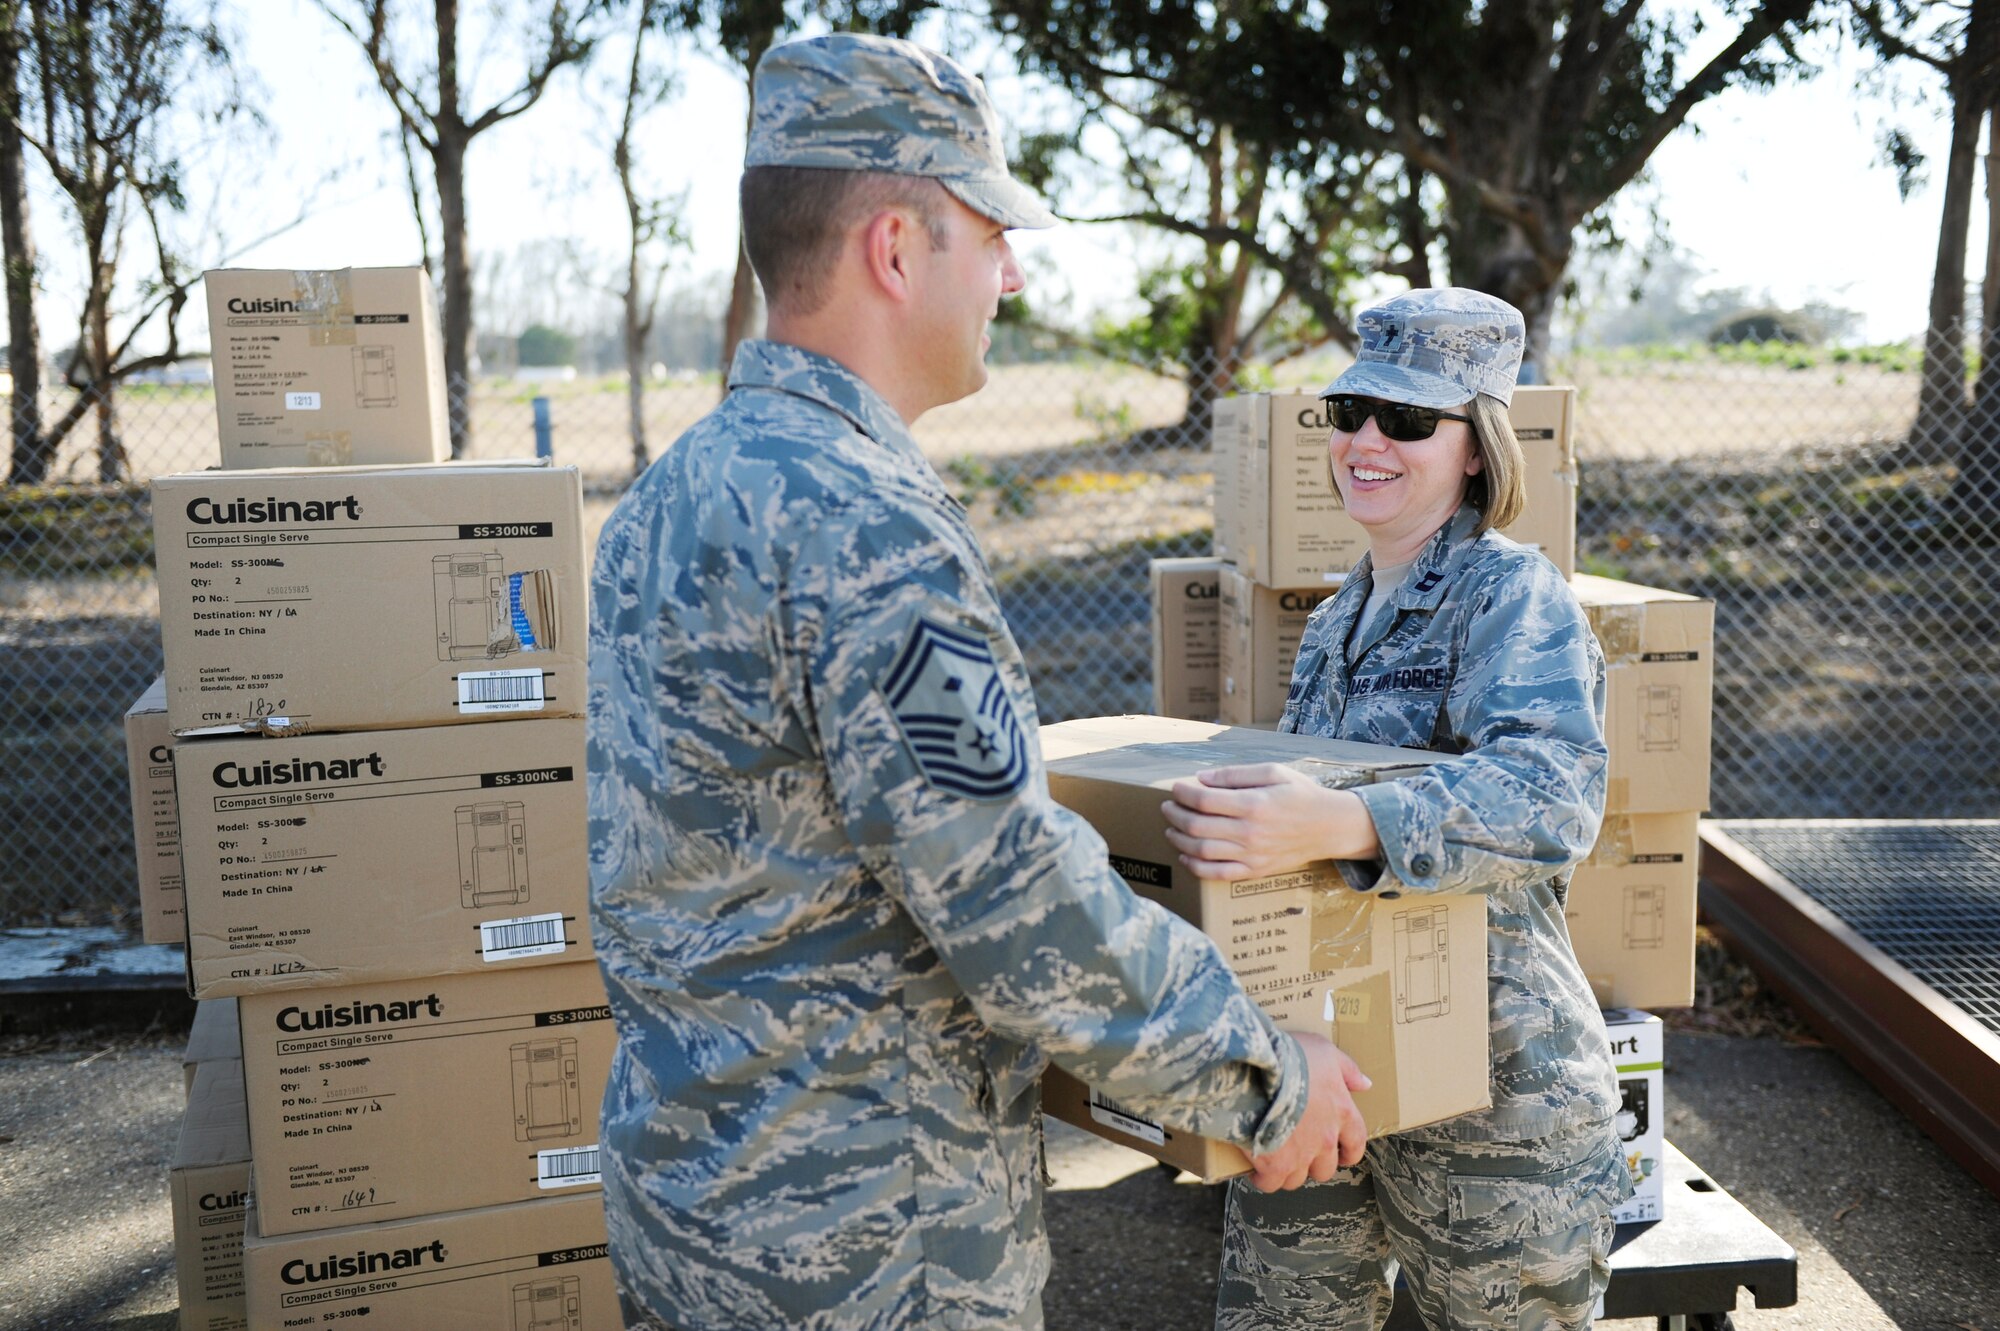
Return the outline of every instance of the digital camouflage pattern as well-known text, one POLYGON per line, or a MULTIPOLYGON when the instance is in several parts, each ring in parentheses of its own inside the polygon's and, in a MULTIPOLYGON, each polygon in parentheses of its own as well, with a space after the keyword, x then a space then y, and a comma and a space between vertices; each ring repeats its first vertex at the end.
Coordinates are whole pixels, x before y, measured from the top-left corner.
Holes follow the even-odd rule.
POLYGON ((871 171, 935 178, 975 212, 1010 227, 1045 228, 1058 220, 1031 191, 1013 179, 1006 163, 1000 122, 981 81, 948 58, 907 41, 870 35, 835 34, 776 45, 761 58, 755 73, 756 96, 744 165, 871 171))
POLYGON ((631 1296, 676 1331, 1035 1326, 1049 1257, 1042 1229, 1037 1080, 1047 1058, 1173 1126, 1269 1152, 1298 1122, 1306 1084, 1300 1051, 1247 998, 1208 939, 1130 891, 1111 871, 1102 839, 1048 797, 1027 677, 968 522, 887 402, 836 362, 774 342, 744 343, 724 403, 676 442, 629 491, 604 528, 593 578, 589 763, 594 935, 620 1035, 601 1126, 613 1261, 631 1296))
POLYGON ((1360 344, 1356 360, 1319 395, 1351 394, 1434 408, 1453 408, 1482 393, 1510 405, 1522 358, 1526 326, 1522 314, 1509 303, 1482 292, 1456 287, 1414 289, 1364 311, 1356 321, 1360 344))
POLYGON ((1278 1194, 1261 1194, 1240 1180, 1232 1184, 1225 1213, 1225 1243, 1218 1288, 1217 1331, 1378 1331, 1388 1319, 1399 1269, 1426 1325, 1439 1331, 1572 1331, 1590 1326, 1593 1305, 1609 1283, 1608 1258, 1614 1229, 1609 1210, 1631 1190, 1617 1139, 1608 1124, 1598 1124, 1527 1142, 1428 1143, 1397 1135, 1372 1141, 1361 1163, 1329 1183, 1278 1194))
POLYGON ((1561 908, 1568 874, 1594 845, 1605 799, 1605 661, 1582 611, 1557 570, 1544 557, 1494 532, 1476 534, 1480 514, 1466 505, 1425 546, 1384 613, 1350 639, 1373 585, 1367 555, 1335 596, 1315 609, 1304 633, 1280 730, 1453 754, 1413 777, 1360 789, 1383 847, 1376 861, 1340 863, 1350 887, 1389 898, 1408 892, 1483 892, 1487 898, 1492 1108, 1372 1141, 1362 1164, 1327 1183, 1272 1197, 1232 1185, 1216 1324, 1219 1331, 1381 1327, 1399 1263, 1431 1328, 1573 1328, 1589 1326, 1591 1306, 1608 1281, 1609 1212, 1632 1188, 1611 1120, 1617 1106, 1616 1077, 1600 1012, 1571 950, 1561 908))
POLYGON ((1301 641, 1280 730, 1454 754, 1411 778, 1360 788, 1383 849, 1378 861, 1340 864, 1352 887, 1377 893, 1480 892, 1488 896, 1488 950, 1493 1107, 1415 1132, 1426 1139, 1521 1141, 1612 1118, 1618 1102, 1608 1040, 1597 1004, 1571 948, 1562 909, 1568 876, 1595 844, 1605 799, 1608 753, 1602 731, 1606 687, 1603 655, 1573 594, 1549 560, 1493 531, 1473 536, 1480 514, 1466 505, 1427 543, 1393 599, 1394 613, 1380 616, 1351 647, 1348 641, 1371 588, 1372 557, 1365 556, 1334 597, 1314 609, 1301 641))

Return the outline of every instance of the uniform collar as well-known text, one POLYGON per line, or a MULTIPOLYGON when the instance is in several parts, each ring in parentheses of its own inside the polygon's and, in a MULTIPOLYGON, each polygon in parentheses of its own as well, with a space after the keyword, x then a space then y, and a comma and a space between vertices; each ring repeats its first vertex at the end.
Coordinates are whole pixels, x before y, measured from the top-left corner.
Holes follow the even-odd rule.
POLYGON ((831 409, 849 421, 860 432, 891 450, 921 461, 922 456, 908 428, 894 408, 860 376, 829 357, 789 344, 768 340, 745 340, 737 345, 728 376, 728 389, 766 388, 801 397, 831 409))
POLYGON ((1395 599, 1401 609, 1435 609, 1443 600, 1456 575, 1468 557, 1482 515, 1478 509, 1468 503, 1462 505, 1449 521, 1430 538, 1402 583, 1395 599))
MULTIPOLYGON (((1482 517, 1477 509, 1466 503, 1426 542, 1393 599, 1398 610, 1435 610, 1442 602, 1476 542, 1474 531, 1482 517)), ((1368 626, 1357 623, 1368 596, 1359 588, 1372 585, 1373 553, 1365 553, 1336 599, 1332 626, 1333 642, 1351 645, 1350 659, 1357 661, 1393 630, 1393 617, 1380 617, 1368 626), (1350 642, 1358 627, 1368 634, 1364 640, 1350 642)))

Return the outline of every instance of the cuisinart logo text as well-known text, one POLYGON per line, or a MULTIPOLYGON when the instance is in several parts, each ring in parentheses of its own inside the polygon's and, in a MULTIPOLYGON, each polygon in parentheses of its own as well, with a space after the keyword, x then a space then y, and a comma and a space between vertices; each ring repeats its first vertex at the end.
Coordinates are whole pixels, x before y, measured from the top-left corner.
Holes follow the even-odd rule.
POLYGON ((329 1256, 318 1261, 292 1260, 281 1268, 281 1277, 288 1285, 304 1285, 324 1281, 420 1267, 428 1259, 441 1267, 446 1260, 447 1250, 440 1240, 435 1240, 426 1246, 377 1251, 362 1250, 351 1255, 329 1256))
POLYGON ((381 1003, 352 1002, 344 1008, 325 1003, 314 1012, 294 1006, 284 1008, 277 1014, 276 1023, 281 1030, 292 1033, 411 1020, 427 1013, 433 1020, 442 1016, 441 1002, 434 992, 422 998, 381 1003))
POLYGON ((246 1205, 249 1194, 243 1190, 237 1190, 226 1194, 204 1193, 198 1201, 198 1208, 205 1212, 240 1210, 246 1205))
POLYGON ((248 767, 229 761, 217 765, 212 772, 213 783, 224 789, 244 789, 335 780, 350 780, 369 775, 379 778, 385 775, 384 765, 378 753, 372 752, 364 757, 322 760, 293 759, 288 763, 267 761, 248 767))
POLYGON ((198 525, 258 525, 263 524, 334 521, 343 515, 350 521, 359 521, 362 509, 355 494, 337 499, 289 500, 271 496, 260 499, 234 499, 222 502, 207 496, 198 496, 187 502, 186 511, 189 520, 198 525))
POLYGON ((228 299, 227 308, 230 313, 240 314, 257 313, 296 313, 300 308, 295 301, 283 299, 265 298, 248 299, 237 297, 228 299))

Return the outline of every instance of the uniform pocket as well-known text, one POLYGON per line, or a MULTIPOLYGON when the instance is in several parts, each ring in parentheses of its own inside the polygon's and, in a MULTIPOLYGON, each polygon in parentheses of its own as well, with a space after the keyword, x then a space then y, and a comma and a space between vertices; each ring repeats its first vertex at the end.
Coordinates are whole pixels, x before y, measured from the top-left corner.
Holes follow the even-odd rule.
POLYGON ((1609 1212, 1620 1195, 1622 1161, 1609 1156, 1541 1174, 1506 1177, 1454 1175, 1447 1179, 1450 1268, 1447 1325, 1454 1331, 1578 1328, 1588 1325, 1591 1307, 1608 1280, 1608 1258, 1612 1229, 1609 1212))

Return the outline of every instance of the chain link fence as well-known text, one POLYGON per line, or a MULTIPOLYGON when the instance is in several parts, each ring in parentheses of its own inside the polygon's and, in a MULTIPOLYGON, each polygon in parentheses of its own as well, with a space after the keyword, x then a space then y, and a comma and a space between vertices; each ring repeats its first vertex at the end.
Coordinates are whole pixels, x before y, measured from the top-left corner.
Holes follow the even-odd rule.
MULTIPOLYGON (((1579 385, 1579 568, 1717 600, 1714 812, 1728 817, 2000 817, 2000 609, 2000 400, 1976 407, 1959 372, 1925 396, 1920 353, 1903 347, 1863 351, 1764 345, 1573 356, 1546 378, 1579 385)), ((114 426, 126 481, 101 483, 103 432, 91 421, 65 439, 44 486, 0 488, 0 814, 11 834, 0 868, 0 925, 129 919, 136 899, 120 715, 161 669, 146 479, 213 463, 215 406, 207 388, 148 386, 120 390, 114 426)), ((983 392, 924 417, 915 434, 965 504, 982 537, 1047 720, 1149 707, 1148 560, 1211 551, 1213 465, 1187 365, 1137 366, 1082 357, 997 367, 983 392)), ((556 459, 583 469, 589 542, 634 472, 635 446, 625 381, 479 382, 468 397, 475 458, 534 452, 534 398, 548 398, 556 459)), ((654 455, 718 400, 713 375, 648 384, 643 396, 645 444, 654 455)), ((1256 383, 1317 389, 1340 368, 1337 354, 1257 372, 1256 383)), ((50 397, 42 415, 52 421, 72 404, 50 397)))

